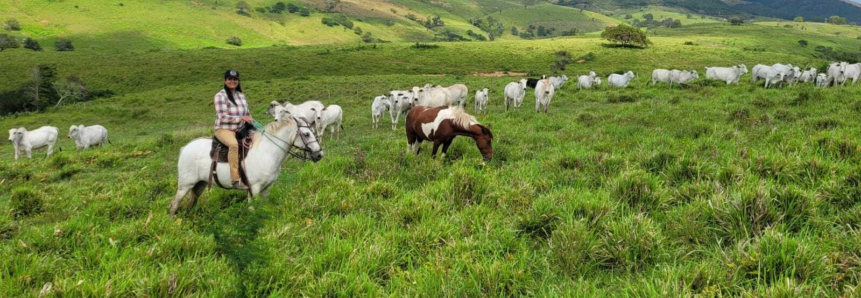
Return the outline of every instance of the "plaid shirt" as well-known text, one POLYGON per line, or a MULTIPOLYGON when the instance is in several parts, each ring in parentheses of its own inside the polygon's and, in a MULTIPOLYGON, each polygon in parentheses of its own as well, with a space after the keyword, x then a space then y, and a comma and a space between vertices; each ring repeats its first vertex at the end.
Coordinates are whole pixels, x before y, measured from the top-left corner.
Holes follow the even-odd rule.
POLYGON ((214 96, 214 105, 216 110, 217 116, 215 124, 215 130, 220 129, 237 130, 242 122, 240 117, 247 116, 251 117, 245 95, 242 93, 234 93, 234 99, 236 104, 231 103, 225 90, 222 90, 214 96))

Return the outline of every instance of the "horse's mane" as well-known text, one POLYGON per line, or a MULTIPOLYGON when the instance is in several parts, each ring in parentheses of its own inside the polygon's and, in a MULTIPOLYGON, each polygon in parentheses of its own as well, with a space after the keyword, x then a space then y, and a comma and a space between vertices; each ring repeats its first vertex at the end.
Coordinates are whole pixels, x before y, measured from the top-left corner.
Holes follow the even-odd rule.
MULTIPOLYGON (((294 125, 294 121, 290 118, 286 118, 279 121, 275 121, 270 123, 265 126, 264 131, 271 133, 269 134, 274 134, 287 126, 294 125)), ((261 142, 262 133, 258 131, 258 132, 254 133, 252 137, 252 144, 253 142, 252 148, 256 148, 261 142)))
POLYGON ((475 117, 467 113, 463 108, 459 107, 451 107, 453 117, 452 122, 453 124, 462 128, 469 131, 470 126, 475 125, 479 123, 475 117))

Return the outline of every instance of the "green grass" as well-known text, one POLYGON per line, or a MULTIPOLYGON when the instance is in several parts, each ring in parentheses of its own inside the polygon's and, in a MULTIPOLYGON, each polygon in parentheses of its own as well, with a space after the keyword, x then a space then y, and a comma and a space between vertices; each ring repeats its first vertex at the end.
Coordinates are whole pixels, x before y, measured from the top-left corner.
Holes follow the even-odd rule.
POLYGON ((493 18, 504 21, 506 29, 504 36, 512 38, 508 29, 512 26, 516 26, 521 31, 525 30, 528 25, 541 26, 556 28, 555 36, 566 30, 578 29, 578 33, 593 32, 603 30, 606 26, 615 25, 615 21, 607 20, 607 17, 599 17, 582 12, 578 9, 550 4, 543 4, 526 8, 522 7, 512 8, 490 14, 493 18))
POLYGON ((669 18, 676 20, 680 20, 683 26, 694 24, 709 23, 722 23, 727 21, 717 18, 694 13, 690 13, 677 9, 658 6, 651 6, 646 8, 637 10, 622 10, 614 11, 612 17, 622 22, 631 23, 634 19, 645 20, 644 14, 652 14, 655 20, 659 21, 669 18), (632 19, 626 19, 626 15, 631 15, 632 19), (689 14, 692 18, 687 18, 689 14))
MULTIPOLYGON (((64 131, 72 124, 102 124, 110 130, 112 146, 79 152, 66 137, 59 141, 63 150, 47 160, 39 150, 33 159, 12 163, 11 145, 0 145, 0 251, 0 297, 36 296, 49 282, 54 296, 447 296, 677 297, 682 296, 856 296, 861 275, 860 204, 861 89, 853 88, 817 89, 810 86, 768 90, 743 82, 739 87, 698 81, 684 88, 644 85, 648 71, 656 67, 699 68, 703 66, 781 62, 823 64, 806 50, 783 46, 797 38, 795 31, 759 26, 694 25, 654 37, 655 46, 644 50, 606 48, 595 37, 485 43, 443 43, 439 49, 413 50, 405 43, 386 44, 375 49, 346 46, 279 47, 237 50, 162 51, 136 55, 7 51, 3 89, 15 88, 32 64, 54 62, 62 74, 79 73, 93 89, 113 89, 119 96, 33 113, 0 118, 0 127, 54 125, 64 131), (341 140, 323 140, 326 156, 319 164, 288 160, 268 199, 246 203, 241 193, 213 189, 192 209, 183 209, 175 220, 166 216, 169 202, 175 191, 177 158, 180 148, 192 139, 212 134, 212 97, 220 86, 220 74, 228 67, 238 67, 256 119, 268 121, 262 110, 272 99, 319 100, 345 108, 345 130, 341 140), (490 113, 477 118, 494 131, 494 160, 485 163, 469 139, 456 139, 446 159, 430 159, 428 143, 419 157, 407 153, 403 130, 371 129, 368 107, 375 94, 425 83, 455 84, 490 88, 490 113), (470 73, 501 70, 547 73, 555 52, 563 48, 574 56, 593 51, 597 61, 568 67, 569 77, 593 69, 603 75, 632 68, 640 75, 631 89, 575 91, 570 84, 558 92, 547 115, 534 113, 530 91, 522 109, 503 112, 501 90, 512 78, 473 77, 470 73), (764 51, 745 50, 773 45, 764 51), (690 39, 699 45, 681 46, 690 39)), ((838 38, 846 48, 859 47, 855 39, 838 38)), ((833 37, 809 34, 811 42, 826 42, 833 37)))

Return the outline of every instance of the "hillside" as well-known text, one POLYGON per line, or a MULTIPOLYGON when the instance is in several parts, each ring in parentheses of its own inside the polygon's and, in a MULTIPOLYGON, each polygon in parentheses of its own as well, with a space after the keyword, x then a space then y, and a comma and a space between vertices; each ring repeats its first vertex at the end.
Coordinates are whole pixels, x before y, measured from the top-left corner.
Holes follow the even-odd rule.
MULTIPOLYGON (((303 45, 362 43, 364 34, 369 33, 373 39, 395 42, 402 41, 430 41, 445 37, 444 32, 449 31, 468 39, 475 39, 466 33, 470 31, 487 36, 479 27, 473 26, 470 20, 496 15, 504 19, 504 38, 520 39, 509 34, 512 25, 523 31, 530 25, 543 25, 558 28, 552 36, 558 36, 563 31, 577 28, 580 33, 596 31, 615 21, 591 12, 546 5, 525 8, 515 0, 498 0, 427 2, 408 0, 343 0, 334 13, 323 13, 323 1, 293 2, 286 0, 287 4, 310 8, 308 17, 286 11, 274 14, 271 10, 280 0, 246 0, 250 8, 245 15, 237 14, 236 1, 200 0, 196 1, 96 0, 83 2, 53 1, 10 0, 0 2, 3 23, 8 18, 14 18, 21 24, 22 30, 10 32, 19 37, 32 37, 47 45, 59 38, 70 38, 78 50, 93 51, 113 50, 134 51, 147 51, 173 49, 197 49, 206 47, 235 48, 224 41, 235 35, 241 39, 243 48, 282 45, 298 46, 303 45), (327 26, 321 20, 325 18, 338 18, 342 13, 352 24, 351 29, 341 25, 327 26), (419 22, 438 15, 445 24, 428 30, 419 22), (551 22, 540 18, 546 12, 554 16, 551 22), (354 33, 355 26, 361 28, 362 34, 354 33)), ((43 46, 50 51, 52 46, 43 46)))

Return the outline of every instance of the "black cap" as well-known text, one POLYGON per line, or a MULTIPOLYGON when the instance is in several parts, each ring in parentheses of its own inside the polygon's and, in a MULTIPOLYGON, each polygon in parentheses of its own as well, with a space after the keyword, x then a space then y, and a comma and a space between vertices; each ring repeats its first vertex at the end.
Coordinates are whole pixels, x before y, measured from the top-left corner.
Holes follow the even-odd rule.
POLYGON ((239 73, 235 70, 232 69, 225 72, 224 77, 225 79, 233 77, 239 79, 239 73))

